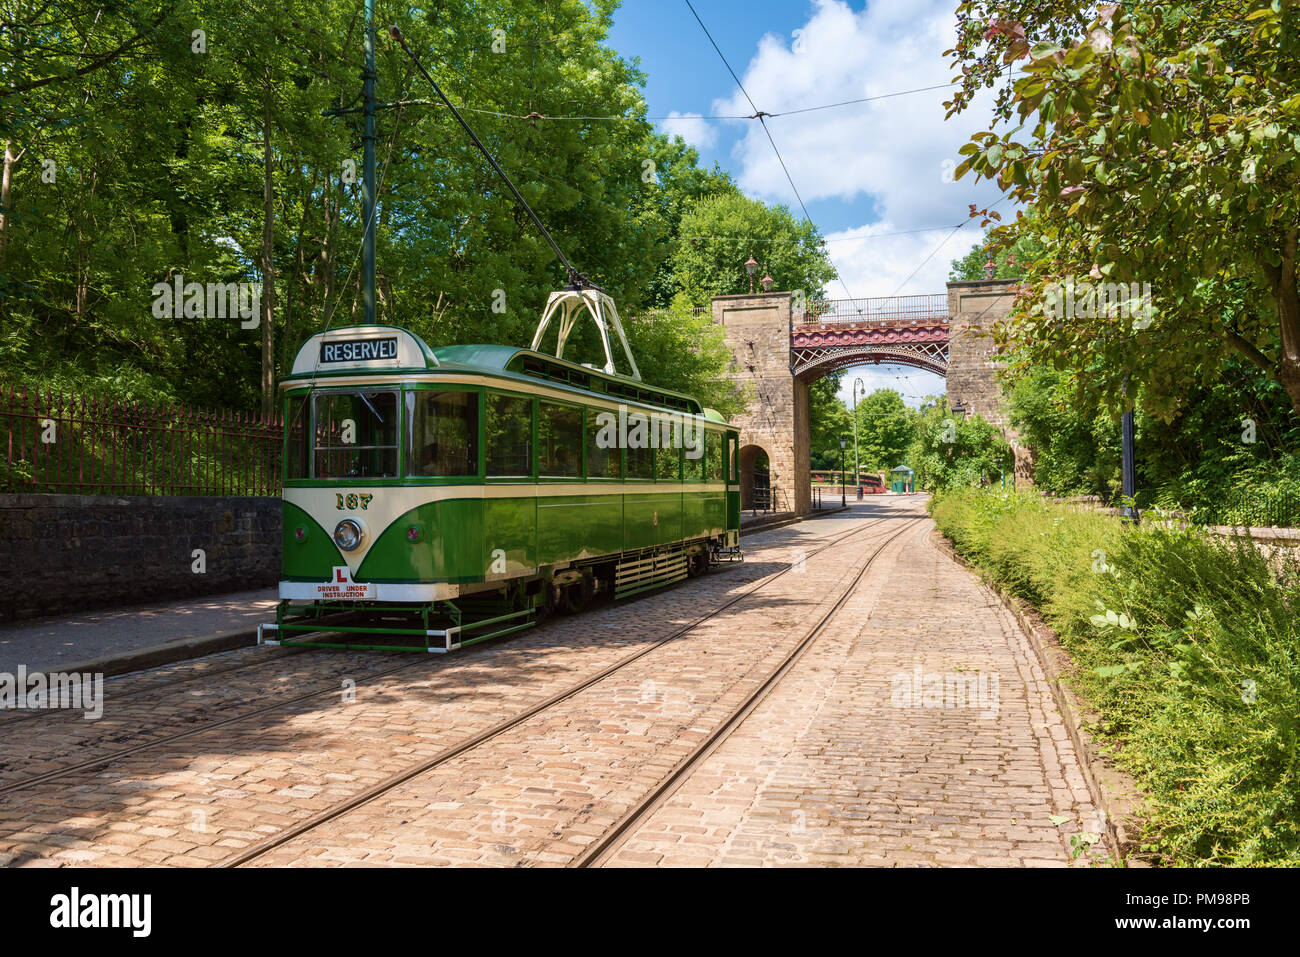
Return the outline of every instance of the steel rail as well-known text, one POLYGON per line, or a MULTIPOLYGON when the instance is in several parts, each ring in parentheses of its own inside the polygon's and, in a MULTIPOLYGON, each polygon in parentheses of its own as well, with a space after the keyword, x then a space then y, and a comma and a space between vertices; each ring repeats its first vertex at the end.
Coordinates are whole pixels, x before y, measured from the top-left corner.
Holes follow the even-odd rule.
MULTIPOLYGON (((269 662, 260 660, 239 663, 224 667, 178 676, 163 683, 133 687, 123 691, 114 691, 112 700, 117 701, 152 693, 165 693, 189 682, 203 678, 211 678, 254 667, 265 666, 269 662)), ((0 716, 0 729, 32 719, 43 719, 47 721, 81 716, 78 711, 69 709, 52 710, 23 710, 0 716)), ((312 650, 306 648, 282 647, 285 655, 276 655, 276 659, 291 657, 312 650)), ((108 677, 105 682, 144 676, 153 669, 108 677)), ((186 659, 154 667, 168 667, 202 659, 186 659)), ((250 642, 255 632, 250 629, 248 633, 250 642)), ((246 648, 257 648, 251 642, 246 648)))

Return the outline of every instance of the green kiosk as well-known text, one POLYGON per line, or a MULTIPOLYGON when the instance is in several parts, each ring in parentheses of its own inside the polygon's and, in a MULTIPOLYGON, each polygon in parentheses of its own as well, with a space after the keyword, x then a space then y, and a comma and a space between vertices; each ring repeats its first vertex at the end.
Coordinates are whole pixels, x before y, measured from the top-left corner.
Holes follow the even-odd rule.
POLYGON ((904 465, 900 465, 891 470, 891 490, 895 493, 909 493, 914 491, 914 470, 904 465))

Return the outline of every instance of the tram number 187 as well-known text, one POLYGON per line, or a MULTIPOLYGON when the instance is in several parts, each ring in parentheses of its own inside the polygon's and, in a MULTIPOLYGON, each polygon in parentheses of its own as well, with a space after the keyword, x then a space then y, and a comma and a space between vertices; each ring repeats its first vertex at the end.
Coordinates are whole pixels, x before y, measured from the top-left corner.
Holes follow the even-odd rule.
POLYGON ((367 509, 369 502, 373 499, 373 494, 341 493, 336 493, 337 504, 336 507, 339 510, 357 510, 358 505, 362 511, 367 509))

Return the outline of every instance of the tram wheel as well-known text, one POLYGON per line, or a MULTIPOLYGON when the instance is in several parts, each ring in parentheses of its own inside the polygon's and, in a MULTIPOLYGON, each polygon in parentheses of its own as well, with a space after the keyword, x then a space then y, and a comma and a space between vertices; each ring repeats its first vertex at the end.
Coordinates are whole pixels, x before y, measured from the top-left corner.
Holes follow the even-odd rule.
POLYGON ((563 588, 559 605, 565 614, 576 614, 584 610, 588 602, 588 597, 582 583, 573 583, 563 588))
POLYGON ((709 568, 709 559, 708 552, 704 550, 700 550, 690 555, 688 559, 687 571, 688 577, 697 577, 703 574, 709 568))

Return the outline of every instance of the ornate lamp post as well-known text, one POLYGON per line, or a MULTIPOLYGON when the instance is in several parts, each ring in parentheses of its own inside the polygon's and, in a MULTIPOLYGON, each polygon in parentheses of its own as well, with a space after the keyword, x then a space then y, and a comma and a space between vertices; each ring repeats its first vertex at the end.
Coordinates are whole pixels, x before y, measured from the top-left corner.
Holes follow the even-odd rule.
POLYGON ((853 388, 853 416, 855 459, 855 485, 857 489, 857 500, 861 501, 863 497, 860 475, 860 464, 858 434, 858 422, 856 412, 856 405, 859 394, 859 387, 861 387, 861 394, 865 397, 865 385, 860 377, 854 379, 853 388))
POLYGON ((841 450, 841 468, 842 508, 847 506, 846 497, 846 488, 844 482, 845 477, 844 468, 844 456, 847 440, 842 435, 839 442, 841 450))
POLYGON ((754 293, 754 277, 758 267, 758 263, 751 255, 744 264, 744 266, 749 277, 749 291, 751 295, 754 293))

